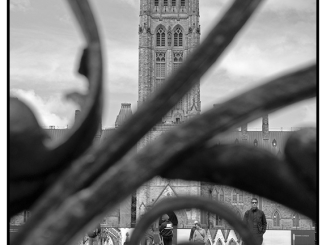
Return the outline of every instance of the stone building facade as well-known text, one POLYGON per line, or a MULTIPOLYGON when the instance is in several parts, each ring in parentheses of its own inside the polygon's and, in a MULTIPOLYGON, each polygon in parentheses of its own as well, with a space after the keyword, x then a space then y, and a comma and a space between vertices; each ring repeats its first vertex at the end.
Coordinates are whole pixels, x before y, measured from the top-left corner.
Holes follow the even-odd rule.
MULTIPOLYGON (((162 86, 166 80, 183 62, 200 42, 199 7, 199 0, 140 0, 139 46, 139 53, 138 106, 140 106, 162 86)), ((177 180, 170 181, 160 178, 155 178, 146 183, 135 193, 136 206, 136 220, 140 217, 157 202, 164 197, 171 197, 181 195, 200 195, 200 183, 177 180)), ((138 144, 138 150, 140 150, 145 146, 167 131, 181 123, 199 114, 201 110, 200 91, 200 85, 198 80, 197 85, 192 88, 162 119, 161 123, 157 124, 138 144)), ((176 227, 185 227, 190 224, 195 220, 199 218, 197 210, 188 210, 186 211, 180 211, 175 213, 177 220, 176 227)))
MULTIPOLYGON (((143 103, 162 86, 168 76, 175 71, 200 42, 199 7, 199 0, 140 0, 139 46, 139 74, 138 107, 143 103)), ((232 188, 224 186, 215 186, 207 183, 191 182, 180 180, 168 180, 160 178, 155 178, 141 186, 134 196, 134 204, 136 215, 136 221, 160 199, 183 195, 204 196, 221 201, 233 209, 242 218, 245 211, 250 208, 250 200, 254 195, 232 188)), ((281 157, 286 140, 291 132, 275 131, 269 131, 268 114, 262 118, 262 131, 247 131, 247 125, 243 125, 240 131, 231 132, 224 136, 215 139, 218 144, 252 144, 258 147, 263 148, 281 157)), ((161 123, 157 124, 138 144, 138 151, 165 132, 175 127, 180 123, 191 118, 196 115, 200 114, 201 109, 200 94, 200 82, 163 118, 161 123)), ((266 213, 269 229, 291 229, 295 228, 312 229, 313 225, 310 220, 274 202, 259 197, 259 206, 266 213)), ((194 221, 198 219, 205 227, 228 229, 228 224, 214 215, 198 210, 184 210, 172 214, 174 218, 176 227, 181 228, 191 227, 194 221)))

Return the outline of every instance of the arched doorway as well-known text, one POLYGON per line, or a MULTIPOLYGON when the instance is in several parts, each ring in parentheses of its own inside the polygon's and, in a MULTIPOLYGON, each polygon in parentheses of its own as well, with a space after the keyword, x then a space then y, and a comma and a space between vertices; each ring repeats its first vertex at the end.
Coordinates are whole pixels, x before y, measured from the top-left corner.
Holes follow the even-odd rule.
MULTIPOLYGON (((169 220, 172 222, 174 230, 173 228, 173 239, 172 244, 175 245, 177 244, 177 233, 178 221, 177 217, 174 212, 169 212, 165 213, 169 216, 169 220)), ((163 221, 162 218, 162 216, 160 216, 159 221, 159 227, 163 221)))

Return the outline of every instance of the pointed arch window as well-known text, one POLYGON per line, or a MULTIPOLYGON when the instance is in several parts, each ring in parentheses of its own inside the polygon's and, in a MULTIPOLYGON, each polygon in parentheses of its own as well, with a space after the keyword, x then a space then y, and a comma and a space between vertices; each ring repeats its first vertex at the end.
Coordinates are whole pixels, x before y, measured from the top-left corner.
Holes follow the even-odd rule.
POLYGON ((233 190, 232 193, 232 203, 237 203, 238 201, 238 199, 236 190, 233 190))
POLYGON ((278 212, 276 211, 273 215, 273 226, 276 227, 280 226, 280 216, 278 212))
POLYGON ((158 29, 156 35, 156 46, 160 47, 161 45, 161 47, 165 46, 165 31, 162 27, 158 29))
POLYGON ((173 55, 173 71, 177 70, 180 65, 182 64, 183 60, 183 52, 174 52, 173 55))
POLYGON ((218 245, 222 245, 222 242, 219 238, 217 244, 218 245))
POLYGON ((183 46, 183 37, 181 28, 178 27, 174 32, 174 46, 178 47, 179 45, 180 47, 183 46))
POLYGON ((239 203, 243 203, 243 193, 241 190, 238 194, 238 197, 239 203))
POLYGON ((239 140, 237 138, 234 143, 237 144, 239 144, 239 140))
POLYGON ((221 202, 224 202, 224 192, 222 188, 221 188, 219 192, 219 196, 218 200, 221 202))
POLYGON ((272 146, 275 147, 277 146, 277 141, 274 139, 272 142, 272 146))
POLYGON ((157 52, 156 55, 156 67, 155 71, 156 83, 156 88, 158 88, 164 83, 166 74, 166 63, 165 52, 157 52))
POLYGON ((171 31, 168 31, 168 45, 170 48, 172 41, 171 42, 172 39, 172 35, 171 31))
POLYGON ((258 142, 256 138, 254 141, 254 146, 258 146, 258 142))
POLYGON ((218 200, 218 194, 219 194, 217 190, 216 189, 215 187, 212 192, 212 199, 216 201, 218 200))
POLYGON ((159 6, 159 0, 155 0, 154 3, 155 6, 159 6))

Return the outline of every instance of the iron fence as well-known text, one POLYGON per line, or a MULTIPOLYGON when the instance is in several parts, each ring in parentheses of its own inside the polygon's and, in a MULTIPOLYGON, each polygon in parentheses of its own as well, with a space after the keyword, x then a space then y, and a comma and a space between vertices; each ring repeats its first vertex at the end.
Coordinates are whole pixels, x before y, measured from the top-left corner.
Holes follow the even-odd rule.
MULTIPOLYGON (((262 1, 258 0, 236 0, 202 43, 167 81, 156 95, 140 107, 128 121, 112 133, 111 137, 101 144, 92 145, 102 115, 102 59, 101 42, 94 17, 87 0, 68 0, 84 34, 87 44, 80 62, 79 72, 89 79, 89 90, 86 96, 75 93, 71 95, 77 97, 83 102, 81 120, 59 141, 46 140, 43 129, 38 125, 34 115, 28 107, 17 99, 10 99, 10 217, 21 210, 32 209, 33 214, 29 221, 10 242, 12 245, 49 244, 66 244, 83 235, 83 231, 90 230, 98 224, 104 215, 131 194, 145 182, 156 176, 160 176, 169 179, 179 179, 211 182, 216 184, 232 186, 273 200, 301 213, 316 221, 317 166, 316 155, 316 129, 307 129, 294 132, 287 142, 285 149, 285 161, 261 149, 254 149, 248 145, 212 146, 205 144, 214 136, 235 128, 278 109, 302 100, 316 96, 316 65, 314 64, 277 78, 216 106, 212 109, 193 119, 179 125, 139 152, 127 153, 181 99, 220 56, 262 1), (206 171, 201 171, 196 164, 200 158, 202 165, 206 171), (249 177, 245 174, 249 168, 251 172, 249 177), (260 174, 268 171, 268 176, 260 174), (21 123, 28 119, 29 124, 21 123), (257 185, 257 180, 264 184, 257 185)), ((167 202, 163 201, 146 213, 136 226, 130 241, 131 244, 138 244, 142 233, 158 216, 170 210, 189 208, 198 208, 219 215, 235 228, 247 244, 257 244, 249 230, 236 215, 220 203, 198 197, 180 197, 167 202)))

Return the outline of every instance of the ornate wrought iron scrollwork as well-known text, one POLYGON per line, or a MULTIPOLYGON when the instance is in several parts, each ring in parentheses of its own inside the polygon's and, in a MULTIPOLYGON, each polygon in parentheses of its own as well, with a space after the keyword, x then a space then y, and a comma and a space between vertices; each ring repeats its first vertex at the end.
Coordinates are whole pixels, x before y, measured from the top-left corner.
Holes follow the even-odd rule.
MULTIPOLYGON (((280 77, 229 100, 192 120, 182 124, 178 129, 169 131, 156 141, 137 153, 127 154, 132 147, 153 127, 158 123, 161 119, 198 81, 220 56, 259 5, 262 0, 236 0, 207 37, 175 73, 165 83, 157 94, 147 102, 123 125, 116 130, 108 140, 100 145, 91 145, 101 117, 102 100, 102 64, 100 40, 94 18, 86 0, 68 0, 80 24, 88 44, 81 61, 80 72, 89 79, 90 87, 88 96, 75 95, 83 102, 83 118, 68 137, 58 144, 51 142, 47 145, 40 143, 43 139, 42 133, 31 113, 25 105, 15 100, 10 102, 10 122, 14 127, 10 127, 10 148, 14 150, 20 149, 28 149, 33 153, 28 158, 16 159, 14 155, 10 155, 10 205, 21 202, 10 216, 19 210, 30 208, 33 203, 33 216, 18 234, 11 241, 11 245, 49 244, 67 244, 82 231, 94 228, 102 216, 131 194, 145 182, 156 176, 172 179, 177 178, 189 180, 208 181, 220 184, 233 186, 269 198, 296 210, 316 221, 316 130, 299 131, 293 135, 286 147, 286 159, 282 161, 269 153, 249 146, 239 145, 210 147, 208 143, 212 137, 283 107, 304 99, 316 97, 316 66, 312 65, 280 77), (252 163, 255 167, 255 176, 268 169, 271 180, 262 185, 257 186, 256 181, 243 175, 245 168, 252 167, 252 163), (35 180, 27 193, 21 193, 19 187, 31 176, 43 176, 39 183, 35 180), (29 143, 24 140, 24 135, 32 132, 38 132, 34 139, 39 140, 40 148, 28 148, 29 143), (20 112, 28 113, 32 126, 21 132, 20 112), (202 163, 209 169, 205 172, 196 168, 194 162, 195 158, 200 158, 202 163), (51 164, 42 169, 38 169, 40 158, 42 162, 49 160, 51 164), (295 156, 293 147, 300 148, 300 157, 295 156), (29 164, 29 169, 20 168, 25 160, 29 164), (37 158, 33 154, 41 148, 42 155, 37 158), (48 234, 50 238, 43 239, 42 234, 48 234), (276 194, 272 191, 275 187, 280 191, 276 194), (268 163, 278 167, 270 169, 268 163), (22 203, 28 197, 31 201, 22 203), (174 172, 166 170, 174 167, 174 172), (46 190, 40 188, 45 183, 46 190), (300 187, 301 193, 294 191, 300 187)), ((139 224, 147 224, 154 216, 162 213, 165 209, 198 207, 217 213, 236 228, 246 243, 252 244, 250 234, 240 221, 230 214, 228 210, 222 208, 223 212, 217 211, 213 206, 220 207, 218 203, 198 198, 189 200, 185 198, 153 207, 139 224)))

